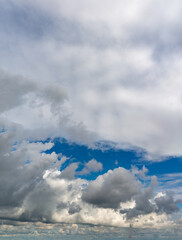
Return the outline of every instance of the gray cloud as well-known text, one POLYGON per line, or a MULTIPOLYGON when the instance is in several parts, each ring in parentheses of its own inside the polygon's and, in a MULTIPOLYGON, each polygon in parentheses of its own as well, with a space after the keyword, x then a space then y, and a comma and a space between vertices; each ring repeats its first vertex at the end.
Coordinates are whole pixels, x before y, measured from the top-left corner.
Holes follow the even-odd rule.
POLYGON ((152 187, 149 187, 135 197, 135 207, 130 209, 122 210, 120 210, 120 213, 126 213, 126 218, 129 219, 135 218, 142 215, 145 215, 153 213, 161 214, 165 213, 166 214, 171 214, 175 212, 179 211, 179 207, 176 205, 181 202, 182 202, 181 200, 175 200, 174 198, 174 194, 171 192, 166 192, 166 194, 162 196, 154 198, 154 200, 152 200, 153 198, 153 191, 152 187))
POLYGON ((163 196, 155 198, 155 203, 157 208, 156 211, 158 213, 163 213, 163 212, 167 214, 171 214, 180 210, 178 206, 177 205, 178 203, 182 203, 182 200, 175 200, 174 197, 174 193, 170 192, 167 192, 165 196, 163 196))
MULTIPOLYGON (((88 0, 86 5, 83 0, 72 1, 46 0, 33 1, 29 0, 9 1, 1 0, 0 5, 0 33, 1 37, 0 52, 0 66, 8 72, 0 71, 0 217, 33 221, 80 221, 101 224, 111 224, 110 219, 116 219, 111 223, 117 225, 123 217, 112 210, 132 199, 136 204, 134 208, 122 210, 128 218, 139 217, 151 213, 160 214, 164 213, 170 214, 178 210, 177 206, 178 202, 172 194, 168 193, 164 196, 153 198, 153 191, 152 187, 142 190, 137 176, 145 178, 146 169, 140 172, 119 168, 100 176, 95 180, 90 182, 74 177, 79 163, 70 164, 59 173, 58 164, 62 164, 66 161, 65 157, 57 164, 57 154, 45 154, 44 152, 52 147, 52 142, 46 143, 40 141, 50 137, 64 137, 70 140, 91 146, 97 140, 108 140, 114 142, 121 147, 146 149, 148 160, 164 160, 167 155, 181 156, 182 152, 181 147, 182 136, 181 79, 182 70, 181 32, 181 11, 182 5, 180 1, 161 1, 153 0, 128 2, 121 0, 116 0, 115 4, 111 1, 99 0, 88 0)), ((84 166, 81 175, 102 170, 102 164, 92 160, 84 166)))
POLYGON ((87 187, 83 193, 82 198, 82 200, 88 203, 90 203, 96 206, 106 208, 118 208, 121 202, 125 202, 131 200, 133 196, 137 194, 138 193, 140 189, 140 185, 130 171, 127 170, 123 168, 118 168, 113 170, 114 171, 110 170, 108 172, 103 175, 99 176, 96 180, 90 182, 87 187))
POLYGON ((152 188, 155 182, 153 178, 151 187, 145 189, 142 194, 140 181, 136 179, 135 175, 142 175, 147 172, 145 168, 141 171, 134 169, 130 171, 123 168, 118 168, 99 176, 96 180, 89 182, 83 179, 74 178, 75 172, 79 163, 72 163, 60 173, 57 159, 59 156, 53 152, 52 154, 47 154, 43 153, 54 145, 50 143, 34 142, 36 143, 23 142, 13 145, 16 133, 9 130, 0 133, 1 148, 0 171, 0 189, 2 194, 0 196, 0 217, 6 219, 23 221, 62 222, 85 222, 101 224, 102 223, 109 223, 110 219, 119 218, 117 211, 112 210, 118 208, 123 204, 132 199, 136 201, 136 206, 132 209, 123 211, 126 215, 128 219, 135 217, 140 217, 149 213, 155 213, 160 214, 165 213, 170 214, 178 210, 176 206, 178 201, 174 199, 172 195, 168 194, 166 196, 158 197, 151 202, 152 196, 152 188), (99 211, 101 215, 97 215, 99 211))
POLYGON ((36 185, 36 187, 32 190, 34 191, 29 192, 24 200, 23 207, 23 213, 19 216, 18 217, 19 220, 26 221, 33 221, 38 222, 36 221, 47 222, 53 222, 52 215, 55 208, 56 202, 57 200, 55 191, 49 187, 49 185, 44 182, 39 181, 36 185))
POLYGON ((29 39, 34 40, 39 40, 47 36, 47 31, 50 31, 49 32, 54 28, 54 24, 49 17, 44 14, 43 13, 42 15, 40 10, 39 12, 37 8, 32 8, 27 5, 22 6, 22 5, 14 1, 9 2, 3 1, 1 1, 0 18, 0 30, 6 34, 11 35, 12 39, 13 37, 17 37, 19 41, 22 41, 22 39, 27 40, 29 39))
POLYGON ((69 203, 71 202, 66 203, 62 202, 57 205, 57 209, 60 210, 68 209, 68 213, 71 215, 77 213, 79 213, 80 212, 82 208, 77 204, 75 202, 69 203))
POLYGON ((71 164, 67 167, 61 172, 61 178, 69 179, 70 180, 74 179, 76 173, 75 172, 78 167, 78 163, 73 163, 71 164))
POLYGON ((23 96, 32 91, 35 91, 36 87, 36 85, 32 82, 27 81, 27 80, 20 76, 13 76, 2 70, 0 70, 0 112, 6 111, 11 109, 17 106, 18 105, 23 104, 24 101, 23 96))
MULTIPOLYGON (((151 159, 158 160, 162 156, 181 155, 181 130, 180 123, 182 118, 181 109, 181 82, 180 78, 181 72, 181 43, 180 13, 181 3, 176 0, 173 4, 169 1, 165 1, 165 11, 163 6, 164 2, 159 3, 155 1, 147 0, 145 4, 127 3, 117 0, 114 6, 110 1, 88 2, 88 9, 81 0, 78 8, 72 0, 68 3, 56 0, 35 2, 27 1, 19 1, 13 4, 6 1, 1 2, 2 9, 1 20, 2 46, 0 50, 3 57, 0 61, 1 66, 11 72, 16 72, 34 79, 37 83, 41 81, 41 85, 46 82, 50 86, 54 84, 65 87, 69 97, 69 102, 64 109, 64 113, 71 113, 71 127, 64 126, 64 130, 58 133, 68 138, 89 144, 97 139, 113 141, 120 143, 128 143, 128 147, 135 146, 146 150, 151 159), (12 28, 13 33, 10 38, 9 32, 12 28), (101 11, 104 4, 105 12, 101 11), (2 26, 6 26, 7 32, 2 26), (133 13, 131 18, 131 8, 133 13)), ((53 115, 45 124, 51 127, 53 117, 59 111, 52 98, 52 90, 48 90, 47 98, 52 107, 53 115)), ((26 125, 28 119, 21 117, 21 124, 26 125)), ((62 126, 66 123, 61 118, 60 122, 53 124, 62 126)), ((31 115, 37 115, 28 109, 31 115)), ((59 91, 54 92, 55 97, 59 91)), ((32 125, 36 124, 31 119, 32 125)))
POLYGON ((46 143, 44 144, 40 142, 36 143, 30 143, 25 141, 21 143, 14 143, 16 136, 16 132, 14 129, 12 130, 9 129, 4 132, 0 133, 0 140, 1 144, 0 153, 1 154, 0 161, 0 188, 1 192, 0 199, 0 210, 8 208, 12 209, 17 207, 21 207, 25 198, 37 185, 41 180, 43 174, 45 170, 57 161, 57 155, 54 153, 50 154, 40 153, 53 147, 53 143, 46 143))
POLYGON ((72 214, 70 215, 77 213, 79 213, 80 212, 82 208, 77 204, 73 202, 74 203, 69 204, 69 211, 68 209, 69 214, 72 214))
POLYGON ((64 101, 66 98, 67 100, 67 95, 64 89, 59 85, 54 84, 48 85, 39 86, 35 81, 30 81, 30 80, 18 75, 12 75, 7 72, 0 70, 0 103, 1 101, 0 108, 0 112, 8 111, 9 110, 21 105, 23 106, 25 103, 29 101, 30 108, 34 108, 41 105, 49 104, 52 111, 55 112, 54 110, 56 109, 58 110, 60 106, 64 101), (31 94, 33 98, 32 100, 31 98, 31 94), (38 102, 40 103, 35 103, 38 102))
POLYGON ((93 159, 90 160, 90 161, 85 164, 85 166, 79 174, 82 175, 86 175, 91 173, 92 172, 98 172, 103 170, 103 166, 101 162, 97 162, 97 160, 93 159))
POLYGON ((120 210, 120 213, 126 213, 127 220, 128 219, 130 219, 136 217, 140 215, 144 215, 149 214, 153 212, 155 212, 155 205, 151 203, 150 199, 151 200, 153 196, 153 191, 151 187, 149 187, 142 192, 136 196, 135 197, 135 207, 127 210, 120 210))

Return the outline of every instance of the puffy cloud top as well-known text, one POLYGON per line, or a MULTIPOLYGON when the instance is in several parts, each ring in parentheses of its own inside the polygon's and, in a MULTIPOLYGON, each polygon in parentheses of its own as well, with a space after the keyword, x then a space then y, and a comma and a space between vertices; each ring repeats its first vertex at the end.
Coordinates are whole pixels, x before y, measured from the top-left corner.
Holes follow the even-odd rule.
POLYGON ((87 202, 100 207, 107 208, 117 208, 119 207, 121 202, 123 202, 130 201, 134 195, 135 195, 139 192, 140 188, 140 184, 136 181, 135 177, 131 174, 131 172, 123 168, 118 168, 113 170, 109 170, 106 174, 100 176, 95 180, 89 183, 82 196, 83 201, 87 202))

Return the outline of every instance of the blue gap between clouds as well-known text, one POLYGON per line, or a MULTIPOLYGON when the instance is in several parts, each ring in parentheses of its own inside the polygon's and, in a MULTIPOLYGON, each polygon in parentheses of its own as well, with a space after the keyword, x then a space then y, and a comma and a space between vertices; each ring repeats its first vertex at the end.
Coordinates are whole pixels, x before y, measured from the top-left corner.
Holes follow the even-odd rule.
MULTIPOLYGON (((136 166, 140 169, 145 165, 148 170, 149 170, 148 175, 155 175, 171 173, 178 173, 182 172, 182 157, 170 157, 165 161, 159 162, 143 161, 141 156, 137 152, 133 150, 129 151, 118 149, 111 148, 107 148, 107 150, 97 149, 92 149, 87 147, 87 146, 69 142, 64 139, 55 139, 51 141, 54 142, 54 146, 49 150, 45 152, 49 154, 53 152, 60 153, 65 156, 69 158, 62 167, 64 168, 74 162, 79 162, 80 164, 78 170, 79 172, 84 166, 84 164, 94 158, 95 159, 103 164, 103 171, 96 173, 92 173, 84 177, 89 180, 95 179, 99 175, 104 173, 111 169, 112 170, 118 167, 122 167, 128 169, 130 169, 132 165, 136 166)), ((46 142, 50 141, 49 138, 46 142)))

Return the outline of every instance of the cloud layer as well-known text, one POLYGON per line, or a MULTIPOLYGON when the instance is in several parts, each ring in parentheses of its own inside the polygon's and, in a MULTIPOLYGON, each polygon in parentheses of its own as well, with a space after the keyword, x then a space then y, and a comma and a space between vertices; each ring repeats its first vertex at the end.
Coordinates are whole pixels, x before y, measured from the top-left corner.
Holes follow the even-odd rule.
POLYGON ((53 223, 59 222, 74 223, 78 223, 101 224, 117 226, 127 226, 129 218, 140 227, 146 221, 144 216, 148 216, 151 226, 162 225, 167 224, 166 216, 179 210, 177 205, 180 201, 174 199, 171 193, 156 196, 153 190, 156 181, 156 177, 151 178, 151 185, 148 187, 142 183, 142 179, 145 179, 146 168, 139 170, 136 168, 129 170, 119 167, 100 175, 94 180, 90 181, 82 177, 75 177, 75 175, 81 176, 93 172, 100 170, 102 165, 94 159, 91 160, 82 167, 81 171, 77 171, 79 163, 55 153, 56 152, 45 153, 55 145, 51 142, 42 142, 38 141, 34 142, 25 141, 20 141, 16 143, 12 140, 16 139, 16 131, 10 130, 5 130, 0 133, 1 148, 0 169, 0 187, 1 191, 0 200, 0 218, 9 220, 37 222, 37 221, 53 223), (60 167, 65 161, 69 163, 60 170, 60 167))
MULTIPOLYGON (((54 122, 54 126, 62 126, 59 134, 63 134, 69 138, 89 144, 96 139, 114 141, 123 146, 144 148, 148 153, 148 157, 157 160, 160 156, 181 155, 181 129, 180 124, 182 116, 181 111, 181 75, 180 16, 181 3, 177 0, 172 3, 168 1, 154 1, 148 0, 144 3, 137 0, 127 4, 123 1, 115 1, 115 5, 109 1, 87 1, 87 5, 81 0, 76 5, 74 1, 52 1, 48 0, 37 3, 18 1, 1 1, 1 23, 0 28, 2 44, 0 50, 3 57, 0 61, 0 66, 10 72, 26 76, 34 80, 39 85, 56 83, 56 85, 45 90, 46 98, 55 110, 57 104, 65 93, 59 91, 58 88, 64 88, 69 99, 63 111, 66 117, 71 114, 69 123, 72 127, 65 126, 65 116, 54 122), (75 125, 81 127, 80 131, 73 130, 75 125), (98 138, 92 137, 93 132, 98 138)), ((47 125, 52 128, 52 115, 46 107, 42 116, 23 104, 21 120, 18 116, 19 111, 17 110, 7 116, 28 127, 32 127, 45 119, 46 113, 47 125), (28 122, 25 116, 28 111, 37 117, 28 122)), ((3 108, 14 107, 19 98, 13 101, 16 90, 13 86, 7 91, 14 91, 10 100, 4 99, 3 108)), ((19 91, 22 95, 31 90, 33 86, 26 87, 22 82, 19 91)), ((4 75, 1 71, 1 80, 4 75)))
POLYGON ((182 5, 181 1, 135 0, 131 2, 123 1, 97 0, 69 0, 9 1, 1 0, 0 8, 0 129, 0 218, 21 221, 32 221, 101 224, 117 226, 126 226, 130 220, 138 226, 151 224, 151 226, 171 224, 169 215, 178 210, 180 192, 171 193, 166 191, 165 179, 173 176, 160 176, 159 180, 165 182, 155 190, 155 178, 148 177, 150 183, 145 184, 147 169, 139 170, 135 168, 127 169, 119 167, 112 170, 105 171, 102 163, 94 159, 81 163, 62 155, 61 148, 59 154, 52 151, 54 138, 65 138, 70 142, 75 142, 86 145, 91 148, 105 148, 97 143, 107 142, 118 148, 142 152, 144 160, 161 161, 170 156, 182 156, 182 128, 182 87, 181 76, 182 70, 181 27, 181 15, 182 5), (88 179, 92 172, 96 177, 92 180, 88 179))

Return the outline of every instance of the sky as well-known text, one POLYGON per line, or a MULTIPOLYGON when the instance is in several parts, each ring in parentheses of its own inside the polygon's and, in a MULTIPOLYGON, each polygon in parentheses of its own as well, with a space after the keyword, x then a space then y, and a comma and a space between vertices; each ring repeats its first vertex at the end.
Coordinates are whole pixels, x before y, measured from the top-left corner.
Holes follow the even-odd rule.
POLYGON ((26 230, 25 223, 33 230, 39 223, 45 231, 51 226, 51 231, 69 235, 71 230, 61 230, 63 225, 72 229, 73 234, 85 234, 99 232, 102 226, 105 232, 115 233, 131 225, 142 233, 145 229, 157 229, 156 234, 163 229, 171 228, 176 229, 175 235, 181 237, 179 230, 182 220, 182 107, 182 31, 181 18, 182 2, 178 0, 135 0, 131 1, 119 0, 76 0, 41 0, 37 1, 23 0, 0 0, 0 222, 0 236, 4 236, 17 228, 17 232, 26 230))

